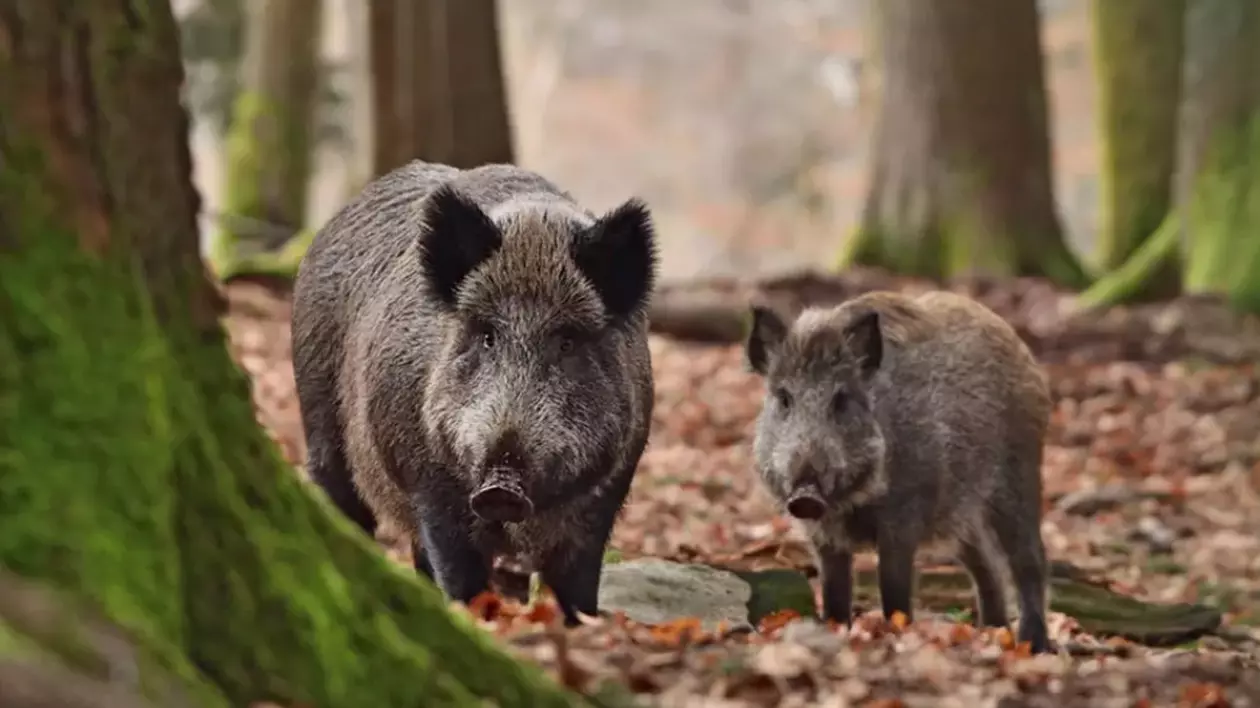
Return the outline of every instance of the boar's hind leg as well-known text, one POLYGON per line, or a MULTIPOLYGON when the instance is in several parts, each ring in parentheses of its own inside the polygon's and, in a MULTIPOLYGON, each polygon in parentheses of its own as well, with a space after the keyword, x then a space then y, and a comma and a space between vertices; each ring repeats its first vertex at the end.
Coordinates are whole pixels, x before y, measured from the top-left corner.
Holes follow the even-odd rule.
POLYGON ((1008 625, 1005 591, 998 570, 994 564, 994 556, 990 539, 968 539, 960 542, 958 558, 972 578, 976 594, 977 612, 976 623, 977 627, 1004 627, 1008 625))
POLYGON ((363 500, 354 486, 348 464, 341 446, 339 431, 334 438, 317 428, 315 419, 307 421, 308 471, 311 477, 325 492, 340 511, 371 537, 375 537, 377 522, 374 514, 363 500))
POLYGON ((307 445, 307 468, 310 478, 323 489, 335 506, 370 537, 375 537, 377 522, 374 514, 360 496, 352 481, 352 474, 345 454, 343 431, 333 402, 338 398, 330 376, 325 376, 320 361, 295 355, 294 365, 300 415, 307 445))
POLYGON ((1025 515, 1016 511, 991 509, 993 529, 1007 559, 1017 594, 1020 614, 1018 636, 1020 642, 1028 641, 1033 653, 1049 652, 1050 648, 1046 618, 1047 588, 1047 566, 1043 544, 1037 522, 1038 515, 1035 509, 1025 510, 1025 515))
POLYGON ((428 566, 428 574, 449 598, 467 604, 480 593, 490 588, 491 559, 476 546, 471 535, 471 529, 457 517, 450 514, 433 513, 433 509, 426 508, 418 517, 422 538, 423 549, 415 556, 417 570, 424 572, 424 565, 428 566))

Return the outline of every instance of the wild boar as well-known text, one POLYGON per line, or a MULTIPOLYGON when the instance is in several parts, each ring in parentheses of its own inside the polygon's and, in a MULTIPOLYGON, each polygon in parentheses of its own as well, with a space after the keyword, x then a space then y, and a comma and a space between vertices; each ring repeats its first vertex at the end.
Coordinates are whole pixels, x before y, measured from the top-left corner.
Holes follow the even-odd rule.
POLYGON ((293 359, 308 450, 308 471, 342 511, 371 535, 379 519, 389 518, 412 537, 417 569, 431 577, 448 596, 465 603, 487 588, 495 554, 515 554, 535 566, 572 625, 578 612, 595 615, 604 549, 648 438, 654 391, 645 317, 659 261, 649 208, 634 198, 599 216, 581 207, 572 196, 537 174, 506 164, 466 170, 415 161, 375 180, 319 231, 301 265, 294 290, 293 359))
POLYGON ((765 378, 768 393, 757 420, 753 445, 756 468, 767 489, 801 525, 812 542, 820 570, 824 618, 851 622, 853 551, 874 548, 878 556, 879 591, 885 616, 899 611, 912 618, 915 551, 926 542, 951 542, 974 582, 981 626, 1005 626, 1008 620, 1003 576, 1008 569, 1016 590, 1020 612, 1019 638, 1038 653, 1050 650, 1046 625, 1047 565, 1040 531, 1042 446, 1052 407, 1048 386, 1032 353, 1006 322, 983 305, 960 295, 937 291, 913 297, 891 292, 868 293, 831 308, 807 307, 790 325, 770 307, 755 303, 745 349, 748 366, 765 378))

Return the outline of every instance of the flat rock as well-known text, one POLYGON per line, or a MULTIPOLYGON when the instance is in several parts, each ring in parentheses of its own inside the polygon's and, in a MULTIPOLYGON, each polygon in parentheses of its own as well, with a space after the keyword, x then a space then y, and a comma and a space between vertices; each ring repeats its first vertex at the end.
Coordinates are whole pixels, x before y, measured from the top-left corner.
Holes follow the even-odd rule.
POLYGON ((660 624, 683 618, 697 618, 705 630, 714 631, 723 621, 729 629, 750 628, 748 604, 751 596, 750 585, 734 573, 700 564, 685 564, 658 559, 640 558, 604 566, 599 595, 599 609, 610 612, 621 611, 632 620, 648 624, 660 624))

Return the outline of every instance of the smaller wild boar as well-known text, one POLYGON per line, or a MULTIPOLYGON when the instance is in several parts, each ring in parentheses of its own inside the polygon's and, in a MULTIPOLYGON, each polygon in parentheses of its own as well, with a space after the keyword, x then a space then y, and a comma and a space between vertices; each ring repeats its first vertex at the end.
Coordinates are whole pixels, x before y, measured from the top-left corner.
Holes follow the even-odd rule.
POLYGON ((1040 530, 1042 445, 1051 409, 1048 387, 1031 352, 1003 318, 964 296, 938 291, 914 297, 888 292, 868 293, 832 308, 807 308, 789 325, 769 307, 755 303, 745 349, 748 366, 765 378, 768 394, 757 420, 753 445, 756 469, 768 490, 803 527, 812 543, 820 570, 824 618, 851 623, 853 551, 876 549, 881 603, 886 617, 899 610, 911 619, 915 552, 923 543, 951 542, 974 582, 980 626, 1005 626, 1008 621, 1004 582, 1007 570, 1015 588, 1020 612, 1019 640, 1029 642, 1034 652, 1050 651, 1046 624, 1047 566, 1040 530))
POLYGON ((495 555, 516 555, 539 570, 571 625, 579 613, 595 615, 603 553, 648 438, 654 393, 645 314, 657 269, 656 241, 647 206, 633 199, 602 215, 591 214, 545 178, 511 165, 488 165, 468 170, 415 161, 375 180, 321 229, 302 263, 294 286, 293 359, 311 476, 347 516, 372 535, 379 519, 389 519, 411 536, 417 569, 430 576, 449 597, 466 603, 488 587, 495 555))

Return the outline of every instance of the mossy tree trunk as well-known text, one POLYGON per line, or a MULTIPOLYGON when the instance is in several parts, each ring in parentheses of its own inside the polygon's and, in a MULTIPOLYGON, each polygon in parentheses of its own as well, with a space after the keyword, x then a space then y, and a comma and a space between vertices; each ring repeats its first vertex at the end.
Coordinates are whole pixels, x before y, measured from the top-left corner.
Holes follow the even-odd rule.
POLYGON ((1254 236, 1260 232, 1260 5, 1242 0, 1187 0, 1182 102, 1177 141, 1177 168, 1174 183, 1175 208, 1151 237, 1147 238, 1127 261, 1080 296, 1080 305, 1086 308, 1103 307, 1126 299, 1169 259, 1180 257, 1182 288, 1187 293, 1221 295, 1239 309, 1260 313, 1260 240, 1254 236))
POLYGON ((1184 282, 1186 292, 1221 294, 1245 310, 1260 311, 1260 189, 1260 4, 1238 0, 1192 0, 1187 39, 1189 46, 1185 109, 1182 116, 1178 198, 1184 218, 1184 282))
POLYGON ((219 277, 229 278, 240 270, 259 270, 258 264, 246 264, 282 247, 302 226, 306 211, 316 125, 314 114, 319 86, 319 45, 323 2, 316 0, 270 0, 246 3, 246 43, 242 66, 241 86, 233 107, 233 119, 227 139, 223 213, 212 238, 209 263, 219 277))
POLYGON ((513 163, 513 142, 503 71, 495 0, 368 0, 374 104, 374 170, 377 176, 416 158, 468 169, 486 163, 513 163))
MULTIPOLYGON (((1180 106, 1186 9, 1185 0, 1094 0, 1092 16, 1102 149, 1101 159, 1102 215, 1097 244, 1097 265, 1102 272, 1119 268, 1160 225, 1170 211, 1176 160, 1178 110, 1180 106)), ((1131 300, 1166 297, 1177 293, 1179 276, 1175 258, 1169 258, 1129 295, 1131 300)))
POLYGON ((906 274, 935 277, 971 274, 1012 275, 1044 275, 1072 288, 1082 285, 1087 277, 1066 245, 1052 194, 1046 90, 1036 0, 882 0, 876 7, 882 85, 866 202, 859 229, 841 254, 840 265, 855 263, 883 266, 906 274))
MULTIPOLYGON (((437 589, 387 560, 320 495, 289 471, 254 420, 245 378, 229 359, 219 321, 222 306, 199 260, 186 114, 178 101, 182 77, 175 23, 167 0, 1 0, 0 5, 0 362, 0 565, 19 576, 51 584, 125 628, 141 649, 113 678, 138 686, 156 705, 242 705, 261 700, 323 707, 472 705, 485 698, 504 706, 559 706, 575 701, 533 668, 516 662, 467 621, 450 612, 437 589), (181 677, 186 701, 153 698, 171 674, 181 677)), ((10 667, 14 654, 41 657, 40 631, 13 625, 29 615, 0 602, 0 667, 10 667)), ((51 644, 85 678, 101 665, 79 642, 93 642, 90 636, 57 630, 51 644)), ((81 626, 67 609, 61 628, 81 626)))

